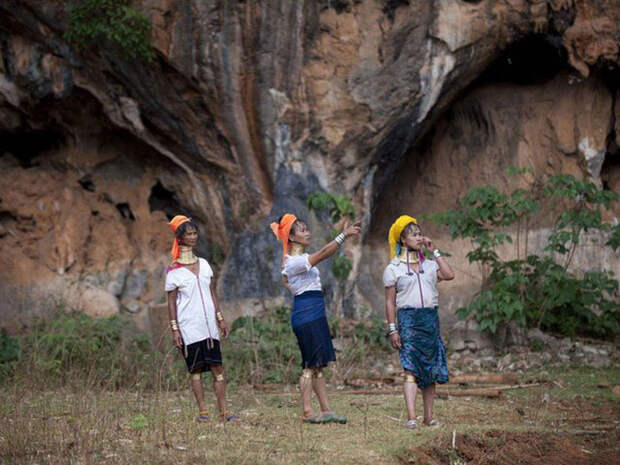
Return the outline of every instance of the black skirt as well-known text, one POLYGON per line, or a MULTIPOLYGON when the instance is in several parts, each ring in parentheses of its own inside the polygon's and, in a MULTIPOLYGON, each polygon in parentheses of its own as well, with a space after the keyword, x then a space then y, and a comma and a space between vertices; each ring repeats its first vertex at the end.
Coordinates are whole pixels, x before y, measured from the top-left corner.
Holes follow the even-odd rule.
POLYGON ((183 353, 188 369, 189 373, 206 371, 210 370, 210 365, 222 365, 222 358, 219 339, 206 339, 188 345, 187 347, 183 347, 183 353))

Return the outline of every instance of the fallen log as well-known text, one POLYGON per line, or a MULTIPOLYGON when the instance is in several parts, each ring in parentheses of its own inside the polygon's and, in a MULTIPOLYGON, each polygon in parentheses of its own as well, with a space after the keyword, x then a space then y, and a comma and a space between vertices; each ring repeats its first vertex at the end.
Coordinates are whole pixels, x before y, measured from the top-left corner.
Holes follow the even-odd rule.
POLYGON ((451 377, 450 382, 453 384, 465 384, 469 385, 486 384, 506 384, 511 385, 518 384, 518 377, 516 373, 505 373, 501 374, 472 375, 463 375, 451 377))
MULTIPOLYGON (((501 396, 501 391, 492 388, 476 389, 438 389, 436 391, 436 397, 441 398, 445 398, 450 396, 457 397, 478 397, 497 398, 501 396)), ((403 394, 402 390, 388 389, 371 389, 367 390, 359 389, 353 390, 342 390, 330 391, 330 394, 361 395, 401 395, 403 394)))
POLYGON ((380 378, 348 378, 344 380, 344 383, 349 386, 361 388, 368 386, 376 386, 393 385, 398 383, 399 380, 402 384, 402 377, 382 377, 380 378))
POLYGON ((263 391, 271 391, 280 389, 284 388, 285 385, 281 384, 254 384, 253 387, 254 390, 263 391))

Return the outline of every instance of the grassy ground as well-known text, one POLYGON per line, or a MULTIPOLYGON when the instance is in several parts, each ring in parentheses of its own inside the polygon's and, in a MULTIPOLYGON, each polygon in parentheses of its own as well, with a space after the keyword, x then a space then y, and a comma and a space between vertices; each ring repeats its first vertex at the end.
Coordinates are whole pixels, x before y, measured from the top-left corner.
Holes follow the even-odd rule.
MULTIPOLYGON (((554 460, 536 461, 537 457, 553 457, 554 452, 564 460, 557 463, 614 463, 606 460, 619 455, 620 402, 610 389, 620 383, 620 369, 566 368, 524 374, 524 381, 542 380, 546 383, 540 387, 505 392, 501 399, 453 398, 436 401, 436 417, 443 423, 440 428, 403 429, 405 415, 402 397, 393 395, 359 395, 332 393, 330 399, 335 410, 350 418, 347 425, 304 425, 299 420, 299 396, 294 387, 287 393, 254 392, 251 388, 233 387, 229 394, 230 409, 241 416, 242 421, 230 425, 214 421, 201 425, 194 421, 196 411, 190 391, 96 391, 60 389, 47 391, 14 384, 0 388, 0 461, 4 464, 143 464, 194 463, 243 464, 284 463, 322 464, 463 463, 485 463, 493 457, 493 463, 556 463, 554 460), (500 450, 512 450, 504 462, 496 457, 500 450), (456 440, 456 449, 451 448, 453 433, 456 440)), ((213 407, 213 397, 209 391, 209 403, 213 407)))

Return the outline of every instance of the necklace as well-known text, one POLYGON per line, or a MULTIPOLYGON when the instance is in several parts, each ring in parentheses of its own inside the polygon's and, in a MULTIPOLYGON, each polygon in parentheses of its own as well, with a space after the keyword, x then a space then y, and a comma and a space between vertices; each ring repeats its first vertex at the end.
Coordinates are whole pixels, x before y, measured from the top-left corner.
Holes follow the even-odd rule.
POLYGON ((419 255, 417 251, 409 249, 405 247, 403 247, 400 254, 398 256, 399 261, 403 262, 404 263, 415 264, 419 263, 419 255))
POLYGON ((302 245, 298 243, 292 242, 290 246, 289 253, 289 255, 293 256, 296 255, 300 255, 304 253, 305 251, 305 246, 302 245))
POLYGON ((190 265, 195 263, 198 261, 198 257, 193 253, 193 249, 188 246, 180 246, 180 254, 177 262, 183 265, 190 265))

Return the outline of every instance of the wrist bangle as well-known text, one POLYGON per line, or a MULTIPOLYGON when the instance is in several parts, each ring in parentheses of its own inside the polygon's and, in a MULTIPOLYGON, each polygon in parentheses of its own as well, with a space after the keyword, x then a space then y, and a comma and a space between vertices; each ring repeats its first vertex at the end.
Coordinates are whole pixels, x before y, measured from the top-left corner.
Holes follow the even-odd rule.
POLYGON ((442 255, 440 251, 438 250, 440 249, 435 249, 434 251, 433 249, 433 254, 435 258, 439 258, 443 256, 442 255))
POLYGON ((178 330, 178 327, 177 320, 170 320, 169 324, 173 332, 174 331, 178 330))
POLYGON ((340 233, 334 239, 338 244, 339 245, 343 245, 341 244, 345 241, 346 237, 344 234, 345 233, 340 233))
POLYGON ((396 330, 391 330, 387 332, 386 337, 388 337, 392 335, 393 334, 399 332, 396 330))
POLYGON ((220 322, 224 320, 224 318, 221 312, 218 311, 216 314, 216 318, 218 322, 220 322))
POLYGON ((396 324, 394 323, 389 323, 388 326, 388 330, 391 331, 396 331, 396 324))

